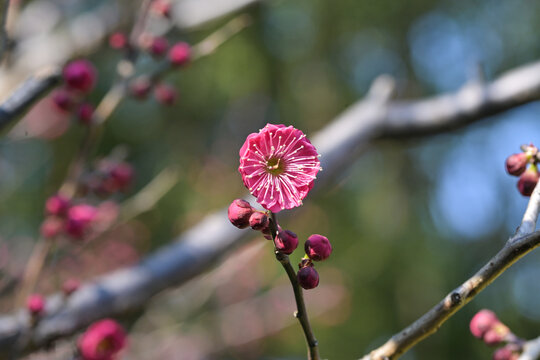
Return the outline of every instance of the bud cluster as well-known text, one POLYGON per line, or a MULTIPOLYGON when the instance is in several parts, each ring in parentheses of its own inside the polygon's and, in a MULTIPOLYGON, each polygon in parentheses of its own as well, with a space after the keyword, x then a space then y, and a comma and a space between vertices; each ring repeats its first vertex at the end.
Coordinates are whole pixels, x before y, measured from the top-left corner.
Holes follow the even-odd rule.
POLYGON ((79 240, 83 238, 90 228, 98 216, 98 208, 85 203, 73 204, 70 199, 60 194, 56 194, 48 199, 45 206, 46 217, 42 223, 40 231, 42 236, 47 239, 51 239, 63 234, 67 235, 72 239, 79 240))
MULTIPOLYGON (((135 99, 140 100, 144 100, 148 97, 149 93, 153 90, 154 97, 158 103, 168 106, 173 105, 178 97, 176 89, 172 86, 161 82, 160 78, 165 73, 171 70, 177 69, 188 65, 192 57, 190 45, 184 42, 177 42, 170 46, 169 41, 163 36, 155 36, 149 33, 143 33, 139 38, 136 45, 142 50, 148 53, 156 61, 166 57, 166 62, 161 66, 152 74, 143 74, 131 80, 129 87, 129 95, 135 99)), ((133 45, 129 43, 127 35, 120 32, 115 32, 109 38, 109 44, 112 49, 131 51, 133 45)), ((166 0, 153 0, 151 9, 153 14, 165 18, 169 18, 171 3, 166 0)))
POLYGON ((510 155, 506 160, 505 164, 506 170, 510 175, 519 176, 517 186, 520 193, 525 196, 531 196, 532 193, 540 177, 538 170, 539 155, 538 150, 533 144, 521 146, 523 152, 510 155))
POLYGON ((52 95, 52 99, 55 106, 59 111, 67 113, 72 113, 78 120, 81 124, 88 125, 92 123, 94 112, 94 106, 85 100, 88 95, 95 86, 97 75, 96 69, 91 62, 85 59, 79 59, 71 62, 66 65, 63 70, 63 86, 55 91, 52 95))
POLYGON ((117 160, 110 158, 105 158, 98 161, 94 169, 84 176, 82 182, 83 182, 82 186, 85 193, 91 192, 101 197, 107 197, 119 192, 125 192, 132 184, 134 176, 134 170, 131 164, 124 161, 117 160))
MULTIPOLYGON (((298 236, 292 230, 283 230, 278 224, 276 234, 271 234, 270 220, 266 212, 256 210, 246 201, 242 199, 236 199, 230 205, 228 209, 228 218, 233 225, 241 229, 250 227, 254 230, 261 231, 266 239, 273 240, 276 251, 288 255, 292 254, 299 244, 298 236)), ((314 262, 322 261, 328 258, 333 250, 327 237, 317 234, 313 234, 307 240, 304 245, 304 249, 306 254, 299 265, 299 270, 297 274, 297 279, 300 286, 305 289, 312 289, 318 286, 319 282, 319 276, 314 267, 314 262)))
POLYGON ((469 325, 471 333, 477 338, 481 339, 489 346, 495 346, 504 343, 505 345, 494 352, 493 357, 494 360, 517 360, 520 354, 523 350, 523 340, 514 335, 507 326, 498 319, 495 313, 487 309, 483 309, 476 314, 471 320, 469 325))

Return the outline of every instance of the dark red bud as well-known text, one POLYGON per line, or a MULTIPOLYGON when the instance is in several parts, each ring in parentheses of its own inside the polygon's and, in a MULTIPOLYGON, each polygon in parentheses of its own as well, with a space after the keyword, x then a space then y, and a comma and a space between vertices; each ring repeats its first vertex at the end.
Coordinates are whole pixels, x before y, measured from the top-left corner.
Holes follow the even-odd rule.
POLYGON ((532 193, 537 184, 539 179, 539 175, 537 170, 535 166, 531 165, 520 177, 517 184, 518 189, 520 193, 524 196, 531 196, 532 193))
POLYGON ((308 266, 300 269, 297 274, 297 278, 299 283, 301 287, 307 290, 312 289, 318 286, 319 282, 319 276, 316 270, 312 266, 308 266))
POLYGON ((63 74, 64 80, 67 86, 72 89, 78 90, 83 92, 87 92, 91 90, 95 84, 96 78, 96 71, 92 63, 84 59, 79 59, 71 62, 64 67, 63 74))
POLYGON ((309 258, 315 261, 321 261, 327 259, 330 255, 332 251, 332 247, 328 239, 324 236, 317 234, 312 234, 308 239, 305 244, 305 251, 309 258))
POLYGON ((242 199, 235 199, 230 205, 228 209, 228 217, 231 223, 238 228, 243 229, 249 226, 249 220, 254 210, 248 202, 242 199))
POLYGON ((149 51, 152 55, 157 57, 162 55, 166 53, 167 50, 169 45, 167 40, 163 37, 156 37, 152 39, 149 47, 149 51))
POLYGON ((94 106, 88 103, 82 103, 79 107, 77 111, 77 116, 80 122, 83 124, 87 125, 91 123, 94 112, 94 106))
POLYGON ((269 224, 269 220, 267 216, 264 212, 256 211, 254 211, 249 220, 250 227, 254 230, 262 230, 268 228, 269 224))
POLYGON ((110 177, 114 180, 116 187, 120 190, 125 190, 131 183, 133 179, 134 173, 133 167, 129 164, 125 162, 121 162, 123 163, 118 163, 114 165, 110 171, 110 177))
POLYGON ((45 210, 47 214, 52 215, 62 216, 66 214, 70 206, 70 200, 66 197, 58 194, 52 196, 48 198, 45 204, 45 210))
POLYGON ((289 230, 283 230, 279 231, 274 241, 275 246, 277 250, 285 254, 290 254, 297 248, 298 244, 298 239, 297 235, 293 232, 289 230))
POLYGON ((56 91, 55 91, 53 95, 52 96, 53 102, 58 109, 62 111, 70 111, 73 105, 73 102, 71 96, 67 91, 61 89, 56 91))

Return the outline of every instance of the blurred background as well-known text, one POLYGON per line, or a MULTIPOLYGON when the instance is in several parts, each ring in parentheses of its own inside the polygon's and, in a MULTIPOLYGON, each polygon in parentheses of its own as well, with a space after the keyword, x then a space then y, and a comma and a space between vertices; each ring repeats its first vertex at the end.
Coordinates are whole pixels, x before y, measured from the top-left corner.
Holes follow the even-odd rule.
MULTIPOLYGON (((444 1, 273 0, 254 3, 229 15, 194 28, 183 23, 189 12, 179 12, 172 26, 155 18, 150 26, 158 33, 168 31, 168 40, 196 43, 240 13, 250 14, 254 23, 223 44, 212 54, 165 78, 179 91, 178 102, 167 108, 151 98, 143 102, 127 98, 106 123, 95 158, 105 157, 122 144, 137 175, 131 189, 113 199, 119 203, 140 190, 163 169, 175 165, 180 171, 176 185, 149 211, 121 225, 80 251, 80 244, 67 243, 47 265, 39 281, 40 292, 51 293, 74 271, 85 281, 122 266, 132 264, 245 192, 238 170, 238 151, 247 135, 270 123, 286 123, 313 135, 348 106, 365 95, 372 81, 380 74, 390 74, 398 81, 397 99, 415 99, 459 89, 482 64, 488 80, 507 70, 540 58, 540 3, 532 0, 498 1, 494 0, 444 1)), ((317 194, 307 197, 302 207, 280 225, 297 233, 302 242, 312 233, 326 234, 335 248, 330 259, 318 265, 320 287, 308 292, 308 308, 324 359, 357 359, 420 316, 493 256, 518 226, 527 201, 516 189, 517 179, 506 175, 503 161, 523 143, 540 142, 539 103, 532 103, 449 133, 410 140, 378 141, 367 148, 317 194)), ((161 294, 142 312, 125 317, 131 339, 126 359, 302 359, 306 350, 300 328, 292 316, 294 305, 287 278, 272 255, 272 245, 254 232, 254 237, 212 270, 178 289, 161 294)), ((47 97, 0 139, 0 309, 5 313, 13 311, 13 278, 19 278, 39 234, 45 200, 58 189, 82 136, 82 126, 58 115, 47 97)), ((8 88, 42 65, 83 55, 98 68, 98 85, 89 98, 96 103, 109 88, 121 54, 107 45, 107 34, 130 29, 137 7, 133 1, 95 1, 38 0, 22 1, 13 34, 25 40, 14 51, 24 55, 1 86, 8 88)), ((529 339, 540 335, 540 286, 538 281, 540 253, 532 253, 515 265, 433 335, 411 350, 402 359, 490 359, 493 351, 469 334, 468 322, 477 310, 490 307, 519 336, 529 339)), ((137 71, 142 73, 157 66, 151 56, 142 53, 137 71)), ((50 355, 34 354, 28 359, 57 358, 71 346, 66 342, 50 355)), ((303 254, 298 250, 290 257, 296 264, 303 254)))

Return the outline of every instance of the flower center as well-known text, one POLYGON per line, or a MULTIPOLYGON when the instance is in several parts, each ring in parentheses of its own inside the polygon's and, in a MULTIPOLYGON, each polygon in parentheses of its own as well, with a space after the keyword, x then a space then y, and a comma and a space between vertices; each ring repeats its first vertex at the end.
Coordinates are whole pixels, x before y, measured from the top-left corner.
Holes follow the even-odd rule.
POLYGON ((267 172, 275 176, 282 174, 285 170, 284 166, 284 162, 279 158, 278 157, 274 157, 269 159, 268 158, 266 165, 267 172))

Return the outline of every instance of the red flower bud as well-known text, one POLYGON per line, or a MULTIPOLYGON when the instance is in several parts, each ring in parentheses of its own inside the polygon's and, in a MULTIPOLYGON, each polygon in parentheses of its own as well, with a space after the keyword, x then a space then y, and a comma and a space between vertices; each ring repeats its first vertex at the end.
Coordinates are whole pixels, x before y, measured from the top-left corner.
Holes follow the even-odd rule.
POLYGON ((79 239, 83 237, 85 233, 91 224, 95 219, 97 215, 98 211, 95 207, 90 205, 84 204, 80 204, 71 207, 68 212, 68 217, 66 225, 65 230, 71 237, 79 239))
POLYGON ((68 279, 63 283, 62 288, 63 293, 67 296, 71 295, 74 292, 80 287, 80 283, 78 280, 74 279, 68 279))
POLYGON ((191 49, 190 45, 184 42, 179 42, 174 45, 170 49, 168 54, 168 58, 170 62, 173 66, 181 66, 185 65, 190 61, 191 55, 191 49))
POLYGON ((250 227, 254 230, 261 230, 266 229, 269 225, 269 220, 267 216, 264 212, 256 211, 254 211, 249 220, 250 227))
POLYGON ((131 183, 133 179, 134 173, 133 167, 129 164, 125 162, 121 162, 114 165, 110 171, 110 176, 114 181, 117 189, 121 190, 125 190, 131 183))
POLYGON ((176 100, 177 96, 177 93, 175 89, 171 86, 163 84, 160 84, 155 88, 154 93, 155 97, 158 102, 164 105, 169 105, 167 106, 173 105, 176 100))
POLYGON ((499 321, 495 313, 487 309, 483 309, 476 314, 471 320, 469 325, 471 333, 478 338, 483 338, 484 334, 494 326, 499 321))
POLYGON ((274 241, 276 249, 281 252, 285 254, 290 254, 297 248, 298 244, 298 239, 297 235, 293 232, 289 230, 283 230, 279 231, 274 241))
POLYGON ((299 283, 301 287, 307 290, 312 289, 318 286, 319 282, 319 276, 316 270, 311 266, 307 266, 300 269, 297 274, 297 278, 299 283))
POLYGON ((79 106, 79 107, 77 111, 77 116, 80 122, 83 124, 87 125, 91 123, 94 111, 94 107, 90 104, 88 103, 84 103, 79 106))
POLYGON ((63 74, 64 80, 69 88, 81 91, 86 92, 90 91, 93 87, 95 83, 96 77, 96 71, 93 65, 89 61, 84 59, 80 59, 71 62, 64 67, 63 74))
POLYGON ((112 34, 111 34, 109 38, 109 46, 114 49, 122 49, 126 47, 127 43, 127 38, 125 34, 120 32, 116 32, 112 34))
POLYGON ((249 226, 249 220, 254 210, 248 202, 242 199, 235 199, 230 205, 228 209, 228 217, 231 223, 238 228, 243 229, 249 226))
POLYGON ((332 251, 332 247, 328 239, 324 236, 317 234, 312 234, 305 243, 305 251, 309 258, 315 261, 320 261, 324 260, 329 257, 332 251))
POLYGON ((164 55, 167 50, 169 45, 167 39, 163 37, 155 37, 150 41, 149 51, 152 55, 158 57, 164 55))
POLYGON ((528 161, 527 154, 525 153, 514 154, 509 156, 506 160, 505 164, 506 170, 510 175, 518 176, 522 174, 526 169, 528 161))
POLYGON ((66 197, 58 194, 52 196, 48 198, 45 204, 45 209, 47 214, 52 215, 62 216, 66 215, 68 210, 70 206, 70 200, 66 197))
POLYGON ((147 77, 142 76, 135 79, 131 82, 129 87, 130 93, 133 97, 140 100, 145 99, 148 95, 152 86, 152 85, 150 81, 147 77))
POLYGON ((63 231, 65 224, 63 219, 56 217, 47 217, 42 223, 40 229, 40 235, 46 239, 51 239, 59 235, 63 231))
POLYGON ((58 109, 62 111, 70 111, 73 105, 73 100, 72 102, 71 95, 66 91, 61 89, 56 91, 55 91, 53 95, 52 96, 53 102, 58 109))
POLYGON ((79 339, 77 345, 81 356, 83 360, 112 360, 117 358, 117 354, 127 345, 127 337, 125 332, 121 326, 115 321, 111 319, 105 319, 93 323, 79 339))
POLYGON ((33 294, 28 297, 26 304, 27 309, 33 317, 34 316, 38 316, 42 314, 44 310, 45 306, 45 302, 43 296, 39 294, 33 294))
POLYGON ((531 165, 520 177, 517 184, 518 189, 520 193, 524 196, 531 196, 532 193, 539 179, 539 175, 535 165, 531 165))

